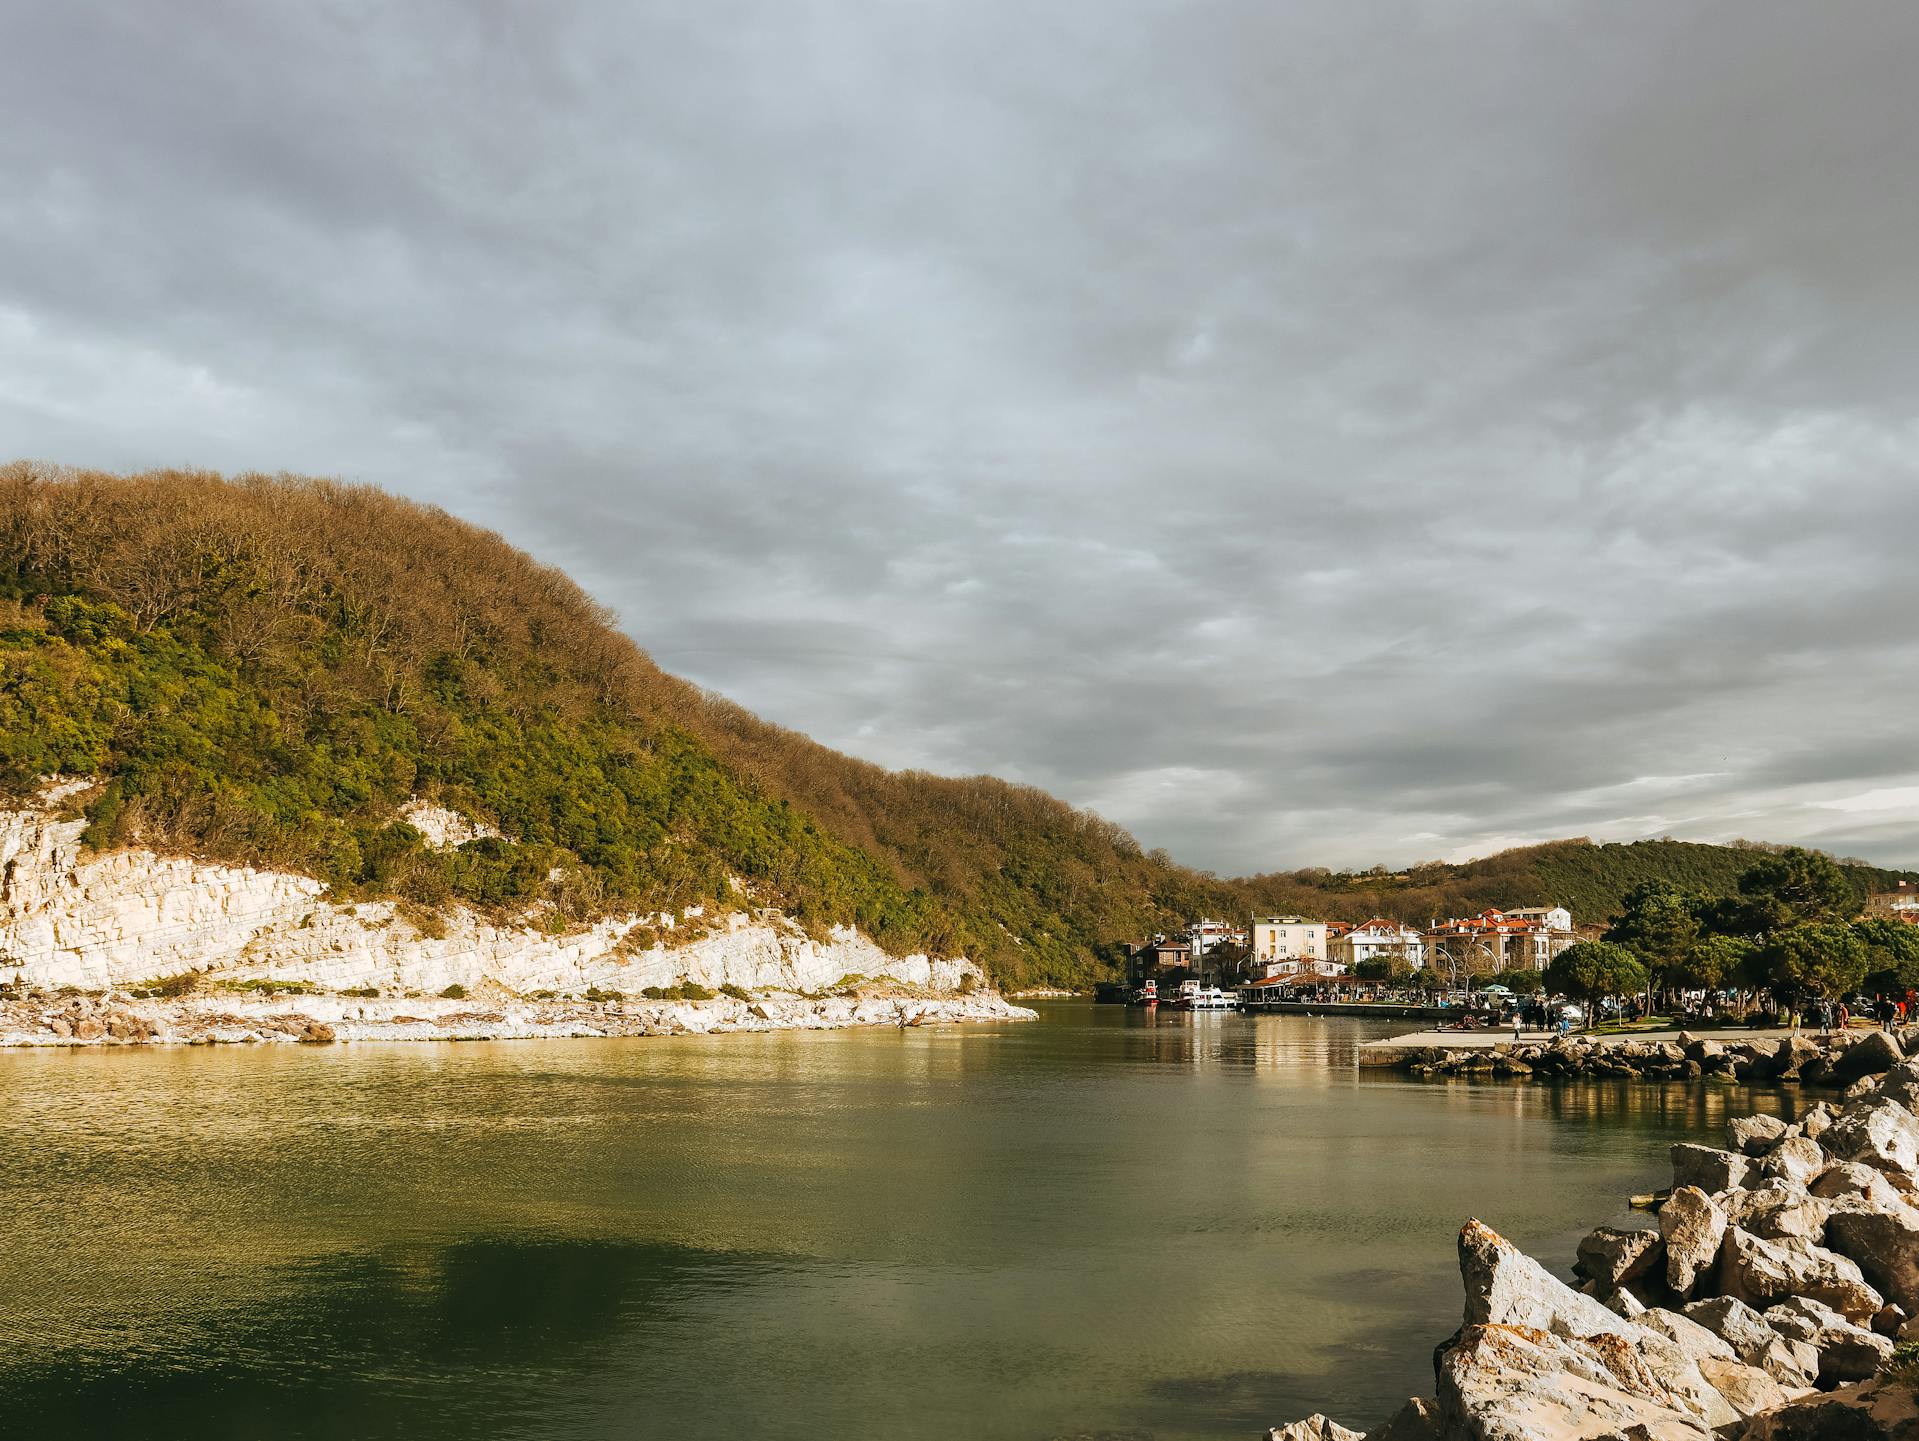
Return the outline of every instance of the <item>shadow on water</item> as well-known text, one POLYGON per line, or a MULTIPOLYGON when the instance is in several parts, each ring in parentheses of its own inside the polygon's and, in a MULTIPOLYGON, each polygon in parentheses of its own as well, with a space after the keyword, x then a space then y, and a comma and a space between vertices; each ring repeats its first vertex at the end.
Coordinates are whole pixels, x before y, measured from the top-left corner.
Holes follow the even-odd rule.
POLYGON ((109 1335, 48 1356, 29 1343, 0 1363, 0 1390, 10 1416, 39 1418, 36 1434, 84 1437, 472 1437, 564 1430, 568 1398, 619 1355, 620 1366, 647 1371, 646 1336, 670 1329, 694 1298, 710 1307, 717 1292, 766 1284, 782 1270, 780 1259, 657 1245, 482 1238, 461 1241, 425 1256, 348 1254, 285 1267, 258 1278, 271 1294, 198 1317, 177 1335, 129 1349, 109 1335))

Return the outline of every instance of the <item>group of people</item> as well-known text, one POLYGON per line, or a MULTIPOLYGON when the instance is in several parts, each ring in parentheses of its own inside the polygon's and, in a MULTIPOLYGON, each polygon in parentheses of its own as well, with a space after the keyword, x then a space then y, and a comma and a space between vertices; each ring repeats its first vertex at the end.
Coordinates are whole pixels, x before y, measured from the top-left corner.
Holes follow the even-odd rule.
MULTIPOLYGON (((1909 1012, 1909 1000, 1883 996, 1875 997, 1865 1011, 1883 1030, 1905 1025, 1909 1012)), ((1814 1013, 1822 1034, 1835 1029, 1843 1030, 1850 1027, 1854 1014, 1844 1001, 1835 1002, 1825 997, 1815 1002, 1814 1013)))

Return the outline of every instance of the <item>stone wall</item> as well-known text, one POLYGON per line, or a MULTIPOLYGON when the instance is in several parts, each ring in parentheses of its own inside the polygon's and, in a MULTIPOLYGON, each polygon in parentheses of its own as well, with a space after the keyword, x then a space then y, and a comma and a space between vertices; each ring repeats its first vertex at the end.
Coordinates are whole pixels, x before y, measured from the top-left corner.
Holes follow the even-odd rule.
POLYGON ((730 983, 751 990, 820 991, 852 974, 946 992, 984 979, 972 961, 890 956, 850 927, 817 942, 778 913, 615 917, 556 936, 525 924, 503 924, 458 907, 436 918, 425 935, 390 903, 335 904, 321 882, 306 876, 164 856, 140 848, 85 855, 79 841, 85 822, 62 814, 87 781, 50 785, 32 804, 0 812, 0 978, 39 987, 125 988, 197 970, 226 978, 301 981, 332 991, 367 988, 434 993, 455 984, 474 989, 490 982, 516 992, 638 991, 688 980, 714 988, 730 983), (688 939, 671 947, 652 936, 676 931, 688 939))

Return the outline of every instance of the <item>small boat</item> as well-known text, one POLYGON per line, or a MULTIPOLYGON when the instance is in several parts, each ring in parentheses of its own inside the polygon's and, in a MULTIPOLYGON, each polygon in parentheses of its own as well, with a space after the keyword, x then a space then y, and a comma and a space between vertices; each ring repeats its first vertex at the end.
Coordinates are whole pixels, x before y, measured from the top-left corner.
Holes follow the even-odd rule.
POLYGON ((1236 996, 1216 986, 1206 986, 1195 991, 1188 1000, 1189 1008, 1195 1011, 1224 1011, 1237 1009, 1238 1001, 1236 996))
POLYGON ((1157 986, 1156 981, 1148 978, 1132 995, 1130 1004, 1145 1006, 1155 1006, 1158 1002, 1157 986))

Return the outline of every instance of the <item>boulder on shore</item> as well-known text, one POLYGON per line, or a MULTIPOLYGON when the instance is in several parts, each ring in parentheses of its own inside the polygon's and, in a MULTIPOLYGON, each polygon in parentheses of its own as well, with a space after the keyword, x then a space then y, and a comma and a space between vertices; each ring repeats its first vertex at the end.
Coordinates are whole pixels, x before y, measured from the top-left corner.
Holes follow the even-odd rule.
POLYGON ((1699 1276, 1709 1273, 1717 1262, 1727 1224, 1727 1214, 1700 1188, 1687 1185, 1676 1188, 1659 1214, 1660 1235, 1665 1247, 1667 1284, 1677 1296, 1689 1296, 1699 1276))
POLYGON ((1746 1157, 1727 1151, 1694 1143, 1680 1142, 1670 1148, 1674 1187, 1692 1185, 1709 1194, 1745 1188, 1752 1164, 1746 1157))
POLYGON ((1799 1239, 1769 1241, 1734 1227, 1726 1232, 1719 1268, 1719 1288, 1723 1294, 1761 1308, 1798 1296, 1808 1296, 1832 1307, 1857 1324, 1869 1324, 1886 1300, 1867 1283, 1859 1266, 1849 1258, 1799 1239))
POLYGON ((1888 1378, 1826 1394, 1805 1397, 1752 1418, 1741 1441, 1915 1441, 1919 1436, 1919 1399, 1911 1385, 1888 1378))
POLYGON ((1594 1282, 1601 1295, 1651 1271, 1660 1256, 1661 1232, 1644 1229, 1624 1230, 1600 1226, 1578 1244, 1576 1268, 1579 1274, 1594 1282))
POLYGON ((1267 1441, 1366 1441, 1364 1434, 1338 1424, 1322 1414, 1316 1414, 1284 1426, 1270 1428, 1267 1441))

